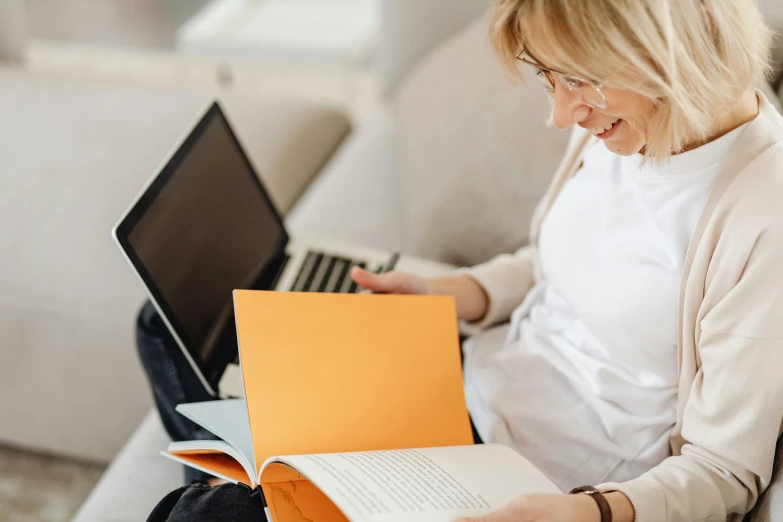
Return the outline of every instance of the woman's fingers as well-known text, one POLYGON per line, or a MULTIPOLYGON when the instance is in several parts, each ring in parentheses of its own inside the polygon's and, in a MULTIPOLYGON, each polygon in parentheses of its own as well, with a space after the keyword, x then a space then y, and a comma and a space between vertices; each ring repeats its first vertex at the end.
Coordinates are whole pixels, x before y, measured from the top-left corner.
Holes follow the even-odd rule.
POLYGON ((601 517, 595 503, 588 495, 538 494, 520 496, 515 498, 499 509, 483 516, 458 518, 455 522, 558 522, 562 521, 577 522, 591 522, 601 517))
POLYGON ((352 279, 360 286, 367 290, 379 293, 412 294, 424 293, 417 283, 421 278, 402 272, 398 272, 394 271, 382 274, 375 274, 358 267, 353 267, 350 274, 352 279))
POLYGON ((353 267, 350 273, 351 278, 360 286, 367 290, 378 293, 405 294, 427 294, 428 291, 426 279, 409 273, 393 271, 387 273, 379 274, 372 273, 358 267, 353 267))
POLYGON ((393 291, 392 283, 389 279, 389 274, 375 274, 356 266, 351 269, 350 276, 358 285, 367 290, 375 292, 388 293, 393 291))
POLYGON ((531 522, 524 505, 518 497, 505 505, 499 509, 481 516, 473 517, 465 517, 457 519, 455 522, 531 522))

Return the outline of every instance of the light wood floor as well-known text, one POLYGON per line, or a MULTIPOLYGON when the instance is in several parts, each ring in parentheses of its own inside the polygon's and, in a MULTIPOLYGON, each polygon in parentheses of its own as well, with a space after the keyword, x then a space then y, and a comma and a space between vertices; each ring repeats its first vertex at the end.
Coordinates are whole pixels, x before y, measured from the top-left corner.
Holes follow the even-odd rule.
POLYGON ((96 483, 103 471, 103 467, 92 464, 74 462, 52 457, 38 455, 0 446, 0 522, 64 522, 70 519, 96 483))

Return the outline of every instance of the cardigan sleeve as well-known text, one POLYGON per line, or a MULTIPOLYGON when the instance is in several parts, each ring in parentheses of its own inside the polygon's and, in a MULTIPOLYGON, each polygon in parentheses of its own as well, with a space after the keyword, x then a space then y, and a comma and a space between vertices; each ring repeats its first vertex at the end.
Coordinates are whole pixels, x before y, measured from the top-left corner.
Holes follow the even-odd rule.
MULTIPOLYGON (((698 395, 689 401, 683 421, 685 443, 679 456, 671 457, 639 478, 620 484, 603 484, 598 488, 603 491, 621 491, 629 497, 636 511, 635 522, 724 521, 732 514, 743 515, 751 509, 770 482, 776 442, 783 417, 783 388, 780 370, 783 366, 783 358, 779 354, 771 358, 721 369, 713 365, 700 371, 694 387, 700 389, 698 395), (730 390, 717 391, 718 387, 729 384, 730 390)), ((766 352, 782 351, 781 341, 707 335, 703 345, 720 345, 721 349, 766 352)))
POLYGON ((783 226, 774 225, 747 242, 736 241, 717 249, 707 277, 704 299, 712 305, 700 315, 697 352, 701 362, 683 411, 682 436, 686 442, 679 456, 671 457, 639 478, 622 484, 605 484, 599 487, 604 491, 618 490, 625 493, 634 505, 637 522, 711 521, 738 520, 752 508, 771 480, 776 445, 783 423, 783 280, 778 276, 783 257, 783 226))
POLYGON ((457 273, 467 275, 480 284, 487 294, 489 301, 488 311, 482 319, 469 325, 476 328, 485 328, 508 320, 512 312, 523 300, 534 284, 534 272, 533 247, 527 246, 520 249, 515 254, 502 254, 485 263, 469 268, 460 269, 457 273))

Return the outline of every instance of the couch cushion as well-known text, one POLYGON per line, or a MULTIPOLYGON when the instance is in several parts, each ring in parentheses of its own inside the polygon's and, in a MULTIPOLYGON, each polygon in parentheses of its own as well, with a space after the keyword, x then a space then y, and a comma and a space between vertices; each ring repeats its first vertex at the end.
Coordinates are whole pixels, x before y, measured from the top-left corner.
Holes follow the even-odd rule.
POLYGON ((488 0, 382 0, 381 5, 381 35, 378 53, 378 67, 383 94, 388 96, 414 65, 434 47, 470 23, 486 9, 488 0))
MULTIPOLYGON (((0 171, 15 174, 0 178, 0 217, 7 223, 25 224, 0 236, 0 266, 4 267, 0 282, 0 302, 11 302, 23 307, 41 304, 60 310, 70 310, 82 313, 123 312, 105 301, 124 301, 125 281, 132 281, 134 290, 140 288, 109 238, 109 230, 212 100, 208 95, 173 91, 85 85, 73 82, 54 81, 49 77, 0 70, 0 171), (99 284, 91 306, 86 306, 98 277, 110 276, 107 281, 122 282, 120 288, 99 284), (109 275, 94 270, 112 267, 109 275)), ((279 208, 287 211, 343 140, 349 129, 348 119, 338 111, 321 106, 275 100, 228 99, 222 101, 229 118, 279 208)))
POLYGON ((773 88, 769 83, 765 81, 762 85, 760 89, 764 94, 770 102, 778 111, 783 113, 783 109, 781 105, 781 100, 778 95, 773 88))
POLYGON ((759 5, 767 23, 777 34, 774 42, 772 55, 774 63, 775 71, 776 75, 783 73, 783 3, 779 0, 760 0, 759 5))
POLYGON ((26 38, 24 10, 24 4, 23 0, 0 0, 0 61, 19 62, 23 61, 25 42, 26 38))
POLYGON ((320 236, 363 246, 390 249, 401 244, 403 230, 399 186, 393 167, 393 122, 387 110, 381 110, 364 126, 353 134, 318 178, 312 183, 288 216, 286 222, 291 233, 296 236, 320 236))
POLYGON ((503 74, 488 43, 486 19, 482 17, 423 60, 400 87, 393 103, 396 117, 397 165, 403 196, 407 250, 414 254, 456 264, 476 264, 502 252, 511 251, 526 242, 531 214, 561 159, 569 134, 545 124, 551 112, 549 98, 536 81, 529 79, 524 85, 512 84, 503 74))
POLYGON ((224 95, 222 102, 235 129, 268 189, 279 211, 287 214, 344 140, 351 128, 349 120, 340 110, 311 103, 274 100, 256 100, 251 102, 224 95))
POLYGON ((170 440, 164 430, 157 413, 151 410, 133 435, 114 460, 74 517, 73 522, 126 522, 146 520, 155 505, 169 492, 184 484, 183 466, 160 455, 168 446, 170 440))
MULTIPOLYGON (((148 387, 138 366, 133 340, 133 321, 145 292, 109 237, 112 226, 212 99, 207 94, 89 84, 9 69, 0 69, 0 220, 3 224, 0 247, 0 369, 0 441, 104 462, 111 458, 136 426, 150 404, 148 387)), ((224 107, 280 207, 288 208, 343 139, 349 127, 345 117, 333 109, 290 102, 227 99, 224 107)))

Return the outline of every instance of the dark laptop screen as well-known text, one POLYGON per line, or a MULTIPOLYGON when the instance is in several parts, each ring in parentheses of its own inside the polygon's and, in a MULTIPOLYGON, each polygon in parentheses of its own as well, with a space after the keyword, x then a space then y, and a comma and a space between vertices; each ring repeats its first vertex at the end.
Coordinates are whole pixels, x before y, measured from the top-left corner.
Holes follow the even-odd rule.
POLYGON ((226 341, 236 344, 233 320, 232 290, 251 287, 273 263, 279 260, 287 238, 279 216, 267 196, 221 112, 215 104, 132 211, 136 216, 131 229, 127 230, 127 241, 147 282, 161 307, 209 382, 218 378, 224 367, 213 369, 215 358, 224 359, 226 354, 218 354, 226 341), (227 327, 230 335, 225 339, 227 327))

